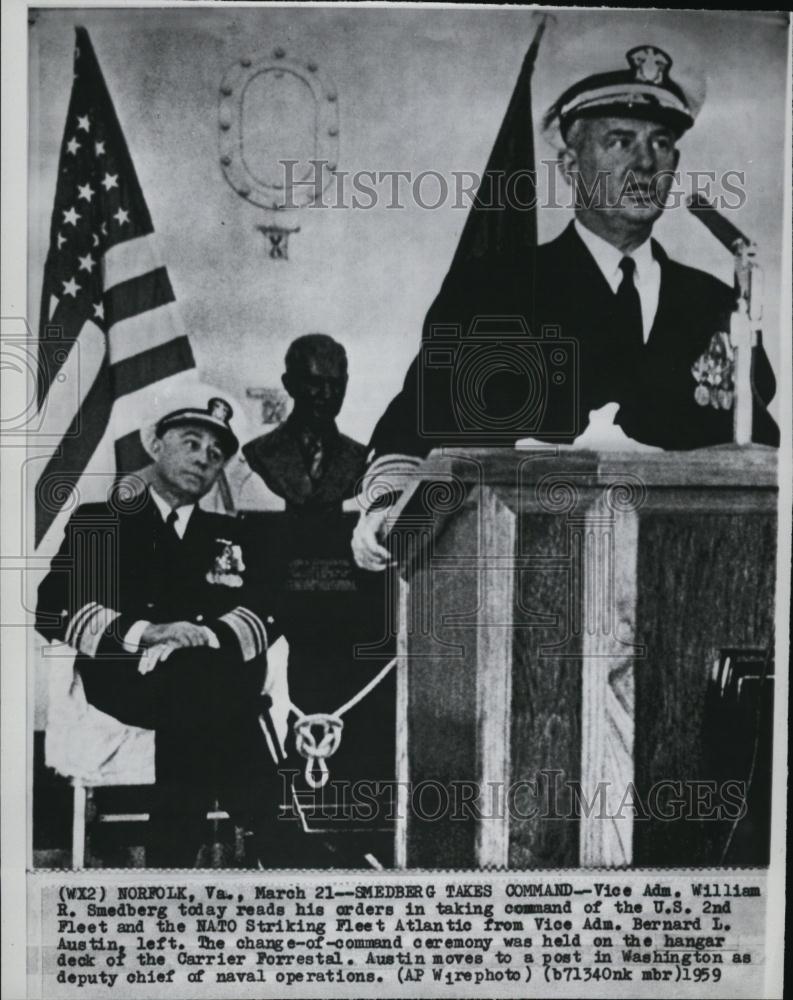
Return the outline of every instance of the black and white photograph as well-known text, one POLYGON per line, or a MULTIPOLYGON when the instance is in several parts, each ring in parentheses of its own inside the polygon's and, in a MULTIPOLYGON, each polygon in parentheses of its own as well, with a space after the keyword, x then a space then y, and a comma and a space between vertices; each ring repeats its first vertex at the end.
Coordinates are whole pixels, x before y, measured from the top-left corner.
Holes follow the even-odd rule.
POLYGON ((12 3, 4 19, 3 210, 3 666, 4 924, 27 959, 7 997, 782 996, 791 510, 791 26, 788 12, 550 8, 479 4, 12 3))

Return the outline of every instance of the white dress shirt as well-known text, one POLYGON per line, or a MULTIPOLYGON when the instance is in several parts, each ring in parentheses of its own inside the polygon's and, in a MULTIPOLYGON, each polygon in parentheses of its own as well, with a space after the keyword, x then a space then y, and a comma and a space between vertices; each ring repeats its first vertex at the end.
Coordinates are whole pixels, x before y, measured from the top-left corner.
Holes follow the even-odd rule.
MULTIPOLYGON (((177 517, 173 526, 178 536, 183 538, 193 511, 195 507, 195 503, 191 503, 175 508, 177 517)), ((149 490, 151 497, 158 509, 164 522, 166 522, 173 508, 158 494, 154 488, 150 487, 149 490)))
MULTIPOLYGON (((132 625, 124 636, 123 645, 130 652, 138 652, 140 648, 140 642, 143 634, 151 622, 145 620, 139 620, 132 625)), ((175 509, 177 517, 173 526, 179 538, 183 538, 193 511, 195 507, 194 503, 181 506, 175 509)), ((171 505, 159 495, 154 488, 150 487, 149 493, 165 523, 172 510, 171 505)))
POLYGON ((574 223, 576 231, 591 254, 615 295, 623 278, 623 273, 619 265, 624 256, 631 256, 635 262, 634 283, 639 295, 642 313, 643 341, 647 343, 657 311, 660 291, 661 273, 660 265, 653 255, 649 238, 639 247, 627 255, 604 239, 585 227, 577 218, 574 223))

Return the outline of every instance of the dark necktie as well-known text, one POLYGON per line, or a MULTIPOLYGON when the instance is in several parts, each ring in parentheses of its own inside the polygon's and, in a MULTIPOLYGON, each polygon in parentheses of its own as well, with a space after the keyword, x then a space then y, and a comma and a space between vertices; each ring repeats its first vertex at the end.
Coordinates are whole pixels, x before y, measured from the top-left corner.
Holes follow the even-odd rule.
POLYGON ((168 515, 165 522, 167 529, 169 540, 178 543, 182 541, 176 530, 176 523, 178 519, 178 515, 176 510, 172 509, 168 515))
POLYGON ((640 297, 634 282, 635 262, 632 257, 624 256, 620 262, 619 266, 622 271, 623 276, 616 294, 616 333, 620 348, 631 354, 644 346, 643 332, 643 323, 640 297))
POLYGON ((323 473, 324 450, 321 441, 317 441, 311 453, 311 462, 309 470, 309 475, 312 481, 317 481, 322 477, 323 473))
POLYGON ((306 431, 303 436, 303 452, 309 477, 314 484, 321 478, 324 472, 324 450, 321 437, 316 436, 306 431))

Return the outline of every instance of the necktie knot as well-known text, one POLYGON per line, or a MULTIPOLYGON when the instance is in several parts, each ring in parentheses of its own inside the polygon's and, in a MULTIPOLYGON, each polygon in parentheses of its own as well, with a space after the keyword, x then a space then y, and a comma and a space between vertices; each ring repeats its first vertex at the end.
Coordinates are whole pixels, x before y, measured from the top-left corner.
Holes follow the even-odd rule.
POLYGON ((166 519, 166 524, 172 527, 174 526, 178 520, 178 514, 176 510, 172 509, 169 513, 166 519))
POLYGON ((618 265, 623 273, 623 280, 632 283, 634 277, 636 266, 635 260, 629 256, 624 256, 618 265))

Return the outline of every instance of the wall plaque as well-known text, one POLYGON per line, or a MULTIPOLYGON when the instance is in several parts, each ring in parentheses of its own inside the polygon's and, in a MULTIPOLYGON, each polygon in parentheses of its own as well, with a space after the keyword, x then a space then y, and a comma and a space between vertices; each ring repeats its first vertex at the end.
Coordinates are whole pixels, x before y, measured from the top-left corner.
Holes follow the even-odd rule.
POLYGON ((288 57, 284 49, 279 47, 266 56, 255 58, 243 57, 227 70, 220 87, 219 120, 219 148, 221 165, 226 180, 239 195, 251 203, 269 209, 297 208, 318 201, 337 166, 339 127, 337 89, 314 61, 302 62, 288 57))

